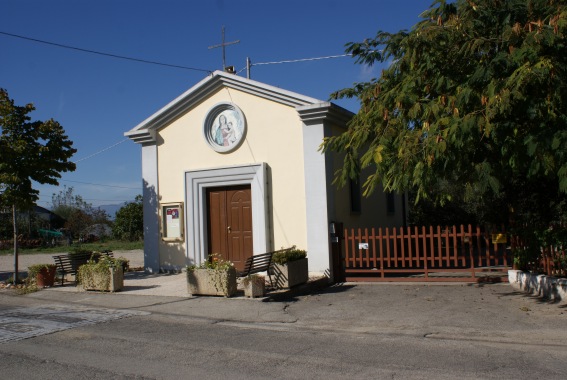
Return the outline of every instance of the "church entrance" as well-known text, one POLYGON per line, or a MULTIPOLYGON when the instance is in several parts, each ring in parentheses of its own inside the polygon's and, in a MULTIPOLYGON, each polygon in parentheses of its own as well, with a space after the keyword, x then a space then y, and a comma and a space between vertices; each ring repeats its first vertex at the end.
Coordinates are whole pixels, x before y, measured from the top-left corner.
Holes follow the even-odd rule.
POLYGON ((208 220, 207 230, 208 242, 208 254, 219 253, 223 259, 233 262, 237 270, 243 270, 246 259, 253 255, 253 236, 251 190, 250 184, 241 186, 219 187, 212 187, 207 189, 206 193, 208 220))

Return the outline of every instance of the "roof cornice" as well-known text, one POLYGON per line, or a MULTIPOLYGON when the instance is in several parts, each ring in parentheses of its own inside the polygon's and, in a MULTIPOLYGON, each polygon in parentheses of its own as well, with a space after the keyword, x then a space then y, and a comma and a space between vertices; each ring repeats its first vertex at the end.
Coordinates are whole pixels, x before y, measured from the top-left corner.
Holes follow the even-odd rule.
POLYGON ((329 102, 321 102, 321 103, 297 107, 295 107, 303 123, 307 125, 318 124, 325 122, 330 122, 344 127, 346 124, 354 115, 353 113, 341 107, 329 102))
MULTIPOLYGON (((326 102, 259 82, 220 71, 216 71, 209 76, 205 78, 129 131, 123 135, 138 143, 151 143, 156 141, 156 131, 169 124, 194 107, 203 99, 222 88, 230 88, 295 108, 308 119, 315 117, 316 112, 322 112, 331 116, 338 116, 342 113, 338 109, 348 113, 349 112, 331 103, 326 102), (327 111, 314 111, 321 107, 328 109, 327 111)), ((342 120, 343 116, 337 119, 342 120)))

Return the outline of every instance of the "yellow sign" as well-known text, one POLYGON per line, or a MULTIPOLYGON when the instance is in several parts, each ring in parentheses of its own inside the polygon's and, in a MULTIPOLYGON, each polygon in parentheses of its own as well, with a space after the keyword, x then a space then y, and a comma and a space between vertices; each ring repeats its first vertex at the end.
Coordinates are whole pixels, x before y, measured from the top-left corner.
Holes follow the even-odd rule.
POLYGON ((501 233, 497 234, 492 234, 492 243, 495 244, 503 243, 507 243, 507 235, 504 233, 501 233))

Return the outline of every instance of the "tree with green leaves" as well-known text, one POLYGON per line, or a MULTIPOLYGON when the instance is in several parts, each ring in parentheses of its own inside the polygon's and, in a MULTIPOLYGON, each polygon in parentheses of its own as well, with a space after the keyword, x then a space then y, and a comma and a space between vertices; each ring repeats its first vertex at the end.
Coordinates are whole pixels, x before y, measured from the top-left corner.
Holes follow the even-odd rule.
POLYGON ((98 226, 101 231, 107 228, 103 226, 109 226, 110 222, 108 214, 103 210, 97 207, 93 207, 91 203, 86 202, 81 195, 75 194, 73 187, 64 186, 58 193, 52 193, 52 212, 65 219, 65 227, 70 237, 81 240, 88 239, 90 233, 93 226, 98 226))
POLYGON ((143 199, 142 195, 136 195, 134 202, 127 203, 116 212, 116 216, 113 227, 113 233, 116 238, 123 240, 134 241, 143 239, 143 199))
POLYGON ((81 195, 75 194, 74 187, 68 187, 64 185, 62 190, 57 193, 52 193, 51 211, 61 217, 67 220, 74 211, 79 210, 86 210, 93 207, 83 199, 81 195))
POLYGON ((447 200, 474 200, 488 208, 501 204, 505 219, 546 225, 563 217, 567 190, 567 3, 557 0, 459 0, 452 2, 437 0, 420 15, 421 20, 409 31, 403 30, 396 33, 378 32, 374 38, 347 44, 347 50, 359 64, 369 65, 389 63, 378 78, 336 92, 332 98, 357 98, 362 106, 343 134, 325 139, 321 150, 344 152, 344 165, 335 178, 340 183, 344 183, 364 169, 370 172, 364 183, 365 194, 371 193, 380 183, 386 191, 413 191, 417 199, 447 200), (454 186, 439 186, 448 183, 454 186))
POLYGON ((13 217, 14 245, 14 282, 18 281, 18 233, 16 220, 17 210, 29 210, 38 199, 39 191, 33 188, 33 183, 57 185, 62 172, 75 171, 75 164, 69 160, 76 151, 73 147, 62 126, 56 121, 52 119, 45 121, 32 121, 28 114, 36 109, 33 105, 16 106, 6 90, 0 88, 0 207, 11 208, 13 217))

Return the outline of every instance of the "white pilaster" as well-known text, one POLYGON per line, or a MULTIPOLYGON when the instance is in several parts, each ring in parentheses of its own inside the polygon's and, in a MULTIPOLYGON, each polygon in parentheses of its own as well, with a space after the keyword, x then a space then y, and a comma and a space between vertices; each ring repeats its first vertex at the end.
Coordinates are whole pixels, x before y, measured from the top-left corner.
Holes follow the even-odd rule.
POLYGON ((157 145, 155 144, 142 144, 142 167, 143 189, 143 212, 144 234, 144 266, 145 270, 151 273, 159 273, 159 216, 158 209, 159 205, 158 200, 158 170, 157 145))
POLYGON ((334 220, 334 190, 332 186, 333 173, 330 155, 320 152, 319 148, 324 138, 331 135, 330 126, 334 124, 344 127, 352 115, 347 111, 327 102, 310 105, 296 108, 303 123, 304 174, 305 178, 307 241, 308 246, 309 268, 310 272, 320 272, 325 273, 332 277, 332 255, 330 245, 330 233, 329 228, 330 222, 334 220))

